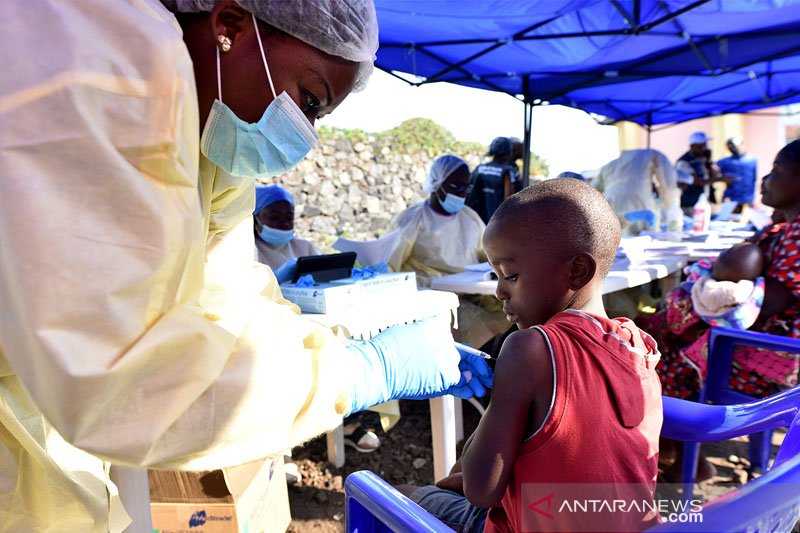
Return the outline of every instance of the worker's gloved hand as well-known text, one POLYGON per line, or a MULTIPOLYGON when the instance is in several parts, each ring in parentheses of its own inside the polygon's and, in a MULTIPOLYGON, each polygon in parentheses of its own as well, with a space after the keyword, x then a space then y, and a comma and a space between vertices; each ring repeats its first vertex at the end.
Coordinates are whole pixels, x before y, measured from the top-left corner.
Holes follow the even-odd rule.
POLYGON ((280 285, 281 284, 291 281, 293 278, 296 271, 297 258, 293 258, 288 260, 281 266, 274 270, 274 273, 280 285))
POLYGON ((449 390, 448 393, 461 398, 467 399, 473 397, 482 397, 486 394, 487 390, 492 387, 493 375, 490 367, 487 362, 489 356, 478 350, 466 345, 456 343, 455 345, 461 357, 459 368, 462 373, 462 378, 460 382, 449 390))
POLYGON ((360 373, 354 377, 350 412, 355 412, 393 399, 425 399, 447 394, 454 394, 465 398, 484 394, 486 388, 491 386, 491 373, 485 360, 476 352, 458 351, 446 322, 429 320, 409 325, 390 328, 368 341, 350 341, 346 347, 355 357, 360 373))
POLYGON ((654 227, 656 223, 656 217, 654 212, 650 210, 638 210, 625 213, 624 217, 629 223, 641 222, 645 223, 649 227, 654 227))

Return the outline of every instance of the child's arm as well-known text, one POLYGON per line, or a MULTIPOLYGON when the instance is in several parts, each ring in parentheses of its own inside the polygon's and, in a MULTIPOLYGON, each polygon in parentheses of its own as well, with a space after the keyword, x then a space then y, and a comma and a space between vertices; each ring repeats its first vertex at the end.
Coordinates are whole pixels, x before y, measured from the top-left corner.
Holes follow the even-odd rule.
POLYGON ((538 428, 544 420, 551 401, 553 387, 552 378, 553 370, 549 351, 541 334, 534 329, 512 333, 504 342, 497 362, 491 402, 463 453, 462 462, 464 493, 472 504, 481 507, 490 507, 501 499, 508 483, 519 448, 531 427, 538 428))

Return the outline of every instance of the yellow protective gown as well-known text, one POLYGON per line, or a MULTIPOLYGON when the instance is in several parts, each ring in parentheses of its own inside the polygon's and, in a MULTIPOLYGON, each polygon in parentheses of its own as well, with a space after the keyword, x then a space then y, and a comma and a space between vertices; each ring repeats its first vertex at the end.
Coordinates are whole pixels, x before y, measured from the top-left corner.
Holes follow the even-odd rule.
POLYGON ((475 211, 467 206, 452 216, 445 216, 434 211, 426 200, 411 206, 397 216, 391 225, 402 232, 397 246, 389 258, 389 266, 396 271, 413 271, 417 273, 418 284, 422 287, 430 287, 430 280, 435 277, 461 272, 465 266, 487 260, 480 241, 486 226, 475 211))
MULTIPOLYGON (((482 236, 486 226, 475 211, 467 206, 451 217, 434 212, 427 200, 413 205, 398 215, 393 222, 393 227, 401 232, 397 245, 388 262, 393 271, 412 271, 416 273, 419 287, 429 288, 432 278, 462 272, 465 266, 486 261, 486 256, 482 246, 482 236)), ((461 295, 458 313, 458 330, 453 332, 456 340, 478 348, 495 336, 507 330, 510 326, 497 300, 491 296, 461 295)))
POLYGON ((0 532, 100 532, 121 530, 129 522, 107 475, 109 462, 137 466, 203 470, 238 464, 270 456, 338 424, 350 401, 344 388, 353 378, 350 355, 333 335, 298 316, 296 308, 282 299, 272 271, 254 261, 252 219, 254 188, 252 181, 226 175, 200 156, 197 100, 191 60, 174 17, 156 0, 29 0, 23 9, 17 2, 0 2, 0 14, 8 43, 26 43, 4 55, 4 69, 15 74, 0 77, 0 375, 0 532))

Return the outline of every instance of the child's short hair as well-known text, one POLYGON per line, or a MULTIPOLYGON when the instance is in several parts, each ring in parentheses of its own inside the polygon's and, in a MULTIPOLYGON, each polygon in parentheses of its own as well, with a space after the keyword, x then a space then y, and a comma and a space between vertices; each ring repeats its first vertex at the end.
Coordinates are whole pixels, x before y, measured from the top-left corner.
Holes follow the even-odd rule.
POLYGON ((572 253, 585 252, 594 258, 601 276, 606 276, 614 262, 619 244, 621 231, 619 219, 603 195, 586 183, 573 179, 561 178, 546 181, 530 186, 515 194, 502 203, 492 217, 490 223, 513 218, 513 223, 540 238, 552 239, 572 253))

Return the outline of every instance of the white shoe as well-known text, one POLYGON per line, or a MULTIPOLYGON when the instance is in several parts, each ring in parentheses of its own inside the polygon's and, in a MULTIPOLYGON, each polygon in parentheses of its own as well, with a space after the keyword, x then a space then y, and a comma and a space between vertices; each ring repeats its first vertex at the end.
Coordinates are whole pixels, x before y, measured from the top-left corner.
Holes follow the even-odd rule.
POLYGON ((345 427, 345 436, 344 441, 345 445, 353 448, 362 453, 369 453, 373 452, 379 448, 381 444, 379 437, 374 432, 365 430, 359 424, 352 428, 345 427))
POLYGON ((299 470, 296 464, 287 462, 284 466, 286 476, 286 480, 288 484, 292 485, 300 483, 302 479, 302 475, 299 470))

